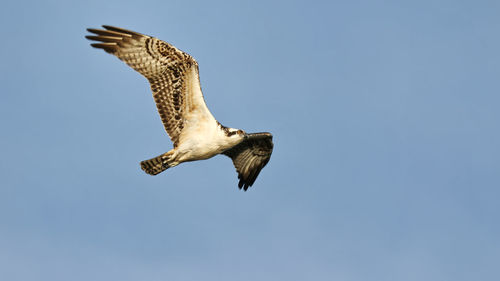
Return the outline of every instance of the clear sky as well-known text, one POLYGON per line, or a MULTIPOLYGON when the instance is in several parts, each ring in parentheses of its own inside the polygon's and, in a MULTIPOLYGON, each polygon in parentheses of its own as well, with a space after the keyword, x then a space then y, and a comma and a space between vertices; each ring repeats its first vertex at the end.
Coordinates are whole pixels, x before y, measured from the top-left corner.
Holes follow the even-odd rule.
POLYGON ((105 1, 3 1, 1 10, 0 85, 0 280, 121 280, 406 280, 499 281, 500 239, 500 2, 496 1, 235 1, 105 1), (248 193, 237 189, 237 175, 228 157, 183 164, 152 178, 141 171, 139 162, 168 151, 172 146, 161 124, 146 80, 113 56, 89 47, 85 29, 103 24, 115 25, 158 37, 193 55, 199 63, 202 86, 208 106, 222 124, 251 132, 268 131, 274 134, 275 149, 271 160, 248 193))

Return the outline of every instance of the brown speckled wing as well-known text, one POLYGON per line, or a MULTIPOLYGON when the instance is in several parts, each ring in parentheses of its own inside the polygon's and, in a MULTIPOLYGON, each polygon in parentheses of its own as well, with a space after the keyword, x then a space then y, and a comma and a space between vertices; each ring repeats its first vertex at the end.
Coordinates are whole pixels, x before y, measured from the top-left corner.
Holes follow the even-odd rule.
MULTIPOLYGON (((91 44, 93 47, 102 49, 116 56, 121 60, 147 78, 150 83, 156 105, 162 121, 167 132, 176 147, 178 143, 180 134, 184 127, 186 113, 190 111, 189 105, 190 95, 201 94, 201 89, 196 94, 192 92, 193 79, 198 79, 198 66, 196 61, 189 55, 169 44, 156 38, 120 28, 104 25, 104 30, 87 28, 89 32, 96 34, 87 36, 85 38, 100 42, 91 44)), ((206 107, 204 101, 202 106, 206 107)))
POLYGON ((241 143, 231 149, 224 152, 225 155, 231 158, 238 174, 239 181, 238 188, 242 188, 246 191, 248 187, 252 186, 261 171, 270 159, 273 149, 272 134, 268 133, 256 133, 252 134, 248 134, 246 139, 241 143))

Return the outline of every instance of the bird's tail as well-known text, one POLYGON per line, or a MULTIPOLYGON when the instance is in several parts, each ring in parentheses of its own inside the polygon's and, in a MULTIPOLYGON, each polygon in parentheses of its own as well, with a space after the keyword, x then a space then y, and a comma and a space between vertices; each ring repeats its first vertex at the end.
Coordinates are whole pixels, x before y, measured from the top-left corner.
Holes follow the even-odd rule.
POLYGON ((172 161, 171 157, 174 151, 170 151, 151 159, 142 161, 140 164, 142 169, 143 170, 148 174, 152 175, 156 175, 175 165, 172 161))

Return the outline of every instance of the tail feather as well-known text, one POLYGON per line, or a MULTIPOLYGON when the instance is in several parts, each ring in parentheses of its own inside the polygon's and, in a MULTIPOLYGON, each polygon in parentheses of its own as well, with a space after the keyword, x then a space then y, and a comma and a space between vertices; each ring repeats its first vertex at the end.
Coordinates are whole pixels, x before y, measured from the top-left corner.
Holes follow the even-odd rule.
POLYGON ((152 175, 156 175, 171 167, 170 162, 170 157, 173 153, 168 152, 161 155, 151 159, 142 161, 140 164, 141 165, 141 169, 145 171, 148 174, 152 175))

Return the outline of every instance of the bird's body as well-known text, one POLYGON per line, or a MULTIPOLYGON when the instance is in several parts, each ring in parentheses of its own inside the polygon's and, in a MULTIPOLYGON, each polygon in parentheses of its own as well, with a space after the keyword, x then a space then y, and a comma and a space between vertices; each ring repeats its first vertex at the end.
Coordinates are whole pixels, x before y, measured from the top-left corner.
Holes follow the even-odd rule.
POLYGON ((240 134, 235 134, 229 137, 219 128, 215 122, 202 122, 196 126, 188 126, 185 134, 181 135, 178 146, 171 150, 173 154, 172 159, 177 164, 184 162, 208 159, 225 151, 239 144, 244 140, 245 136, 240 134))
POLYGON ((90 44, 94 47, 103 49, 107 52, 113 54, 147 78, 150 83, 154 98, 161 118, 165 128, 174 144, 174 148, 168 152, 151 159, 141 162, 141 168, 148 174, 155 175, 169 168, 184 162, 208 159, 219 154, 223 154, 231 158, 238 172, 240 181, 238 186, 245 190, 253 184, 261 170, 269 161, 273 148, 272 137, 271 133, 260 133, 248 134, 241 130, 222 126, 213 116, 206 106, 200 86, 198 64, 192 57, 169 44, 158 39, 135 32, 111 26, 103 26, 105 30, 93 29, 87 31, 98 35, 87 36, 88 39, 101 42, 90 44))

